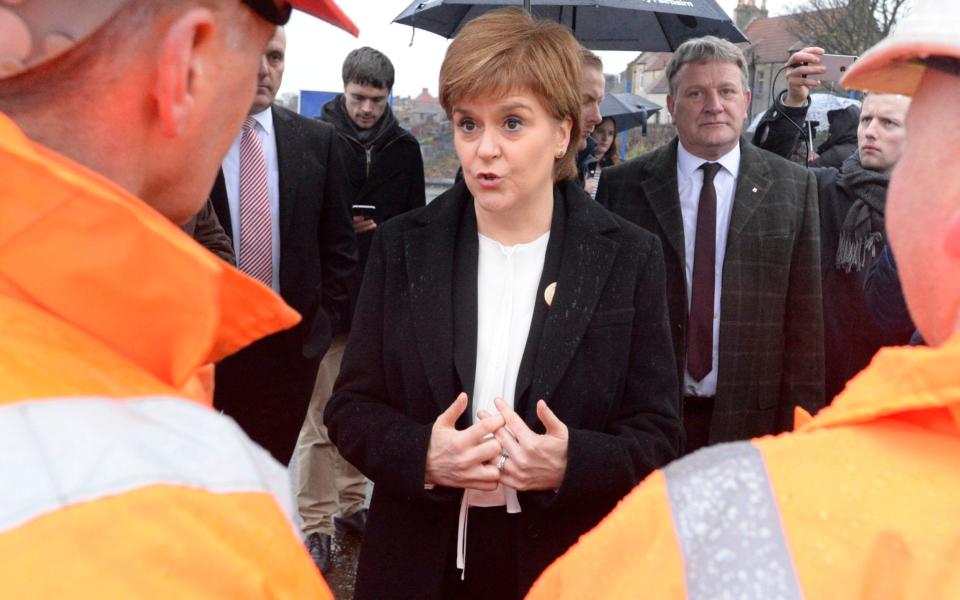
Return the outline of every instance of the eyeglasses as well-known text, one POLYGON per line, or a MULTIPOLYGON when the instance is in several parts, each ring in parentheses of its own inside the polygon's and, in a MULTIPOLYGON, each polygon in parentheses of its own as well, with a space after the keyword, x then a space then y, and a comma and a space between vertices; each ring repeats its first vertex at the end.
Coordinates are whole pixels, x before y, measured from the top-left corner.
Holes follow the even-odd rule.
POLYGON ((260 16, 269 22, 278 25, 284 25, 289 21, 292 11, 292 5, 288 2, 277 2, 273 0, 241 0, 260 16))
POLYGON ((917 58, 912 61, 916 64, 942 72, 954 76, 960 76, 960 59, 948 56, 930 56, 925 58, 917 58))

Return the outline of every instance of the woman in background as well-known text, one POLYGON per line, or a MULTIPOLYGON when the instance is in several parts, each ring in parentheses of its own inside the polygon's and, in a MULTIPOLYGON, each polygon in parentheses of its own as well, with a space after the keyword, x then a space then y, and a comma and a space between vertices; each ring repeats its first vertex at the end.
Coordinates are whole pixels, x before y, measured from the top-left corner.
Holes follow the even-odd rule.
POLYGON ((593 155, 595 160, 589 168, 584 181, 585 189, 590 196, 595 199, 598 184, 602 169, 618 164, 620 160, 618 147, 616 141, 616 123, 612 117, 604 117, 601 123, 597 125, 591 135, 597 143, 593 155))
POLYGON ((373 241, 357 311, 337 385, 324 415, 330 436, 343 455, 375 483, 356 581, 356 599, 409 598, 521 598, 541 571, 593 526, 648 473, 678 456, 681 442, 676 375, 667 316, 663 259, 657 239, 592 202, 575 181, 576 131, 580 131, 580 47, 566 27, 535 20, 519 9, 492 11, 468 23, 449 47, 440 75, 440 100, 454 126, 454 141, 465 179, 424 208, 403 214, 381 226, 373 241))

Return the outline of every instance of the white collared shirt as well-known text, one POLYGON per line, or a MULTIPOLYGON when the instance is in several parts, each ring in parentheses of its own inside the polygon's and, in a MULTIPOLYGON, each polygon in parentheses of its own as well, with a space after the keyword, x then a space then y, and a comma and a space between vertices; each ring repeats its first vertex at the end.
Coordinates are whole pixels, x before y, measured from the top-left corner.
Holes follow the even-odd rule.
MULTIPOLYGON (((536 304, 540 300, 537 293, 543 270, 550 231, 531 242, 506 247, 495 240, 479 234, 478 274, 478 316, 476 365, 472 403, 471 423, 478 421, 477 414, 481 409, 492 415, 499 412, 493 402, 500 397, 509 408, 514 408, 517 379, 536 304)), ((513 514, 521 512, 516 490, 502 485, 489 492, 471 489, 465 490, 459 518, 457 568, 465 569, 468 510, 469 506, 486 507, 505 506, 506 511, 513 514)))
POLYGON ((700 168, 704 162, 718 162, 722 167, 715 176, 714 183, 717 198, 715 276, 713 328, 712 370, 698 383, 686 371, 684 375, 684 391, 686 395, 711 396, 716 395, 719 345, 723 266, 727 239, 741 157, 741 152, 739 144, 716 161, 708 161, 693 155, 680 143, 678 147, 677 170, 678 190, 683 222, 686 288, 687 292, 688 314, 691 301, 698 210, 704 172, 700 168))
POLYGON ((516 383, 521 360, 524 352, 537 299, 537 290, 542 274, 550 231, 528 243, 506 246, 479 233, 478 272, 478 315, 477 350, 472 421, 477 422, 476 414, 480 409, 495 415, 494 398, 501 398, 508 407, 513 407, 516 383))
MULTIPOLYGON (((256 130, 262 146, 267 173, 267 183, 271 217, 272 261, 273 265, 271 287, 279 294, 280 244, 279 217, 279 176, 276 139, 272 116, 272 106, 252 116, 257 122, 256 130)), ((240 263, 240 214, 239 210, 240 170, 240 142, 242 135, 242 130, 236 137, 222 163, 226 191, 231 220, 233 244, 238 266, 240 263)))

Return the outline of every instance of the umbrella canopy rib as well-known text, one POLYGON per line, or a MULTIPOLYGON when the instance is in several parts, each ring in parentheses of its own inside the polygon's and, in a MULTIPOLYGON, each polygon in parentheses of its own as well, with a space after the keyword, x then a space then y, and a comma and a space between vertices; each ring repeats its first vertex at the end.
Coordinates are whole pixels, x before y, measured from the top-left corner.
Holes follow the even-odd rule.
MULTIPOLYGON (((653 51, 671 51, 688 39, 705 35, 715 35, 736 43, 748 41, 714 0, 571 0, 532 0, 530 10, 535 17, 560 23, 569 27, 580 42, 587 47, 596 50, 653 51)), ((447 38, 454 37, 467 22, 491 10, 508 6, 522 6, 525 0, 421 0, 410 5, 394 21, 438 34, 447 38)))

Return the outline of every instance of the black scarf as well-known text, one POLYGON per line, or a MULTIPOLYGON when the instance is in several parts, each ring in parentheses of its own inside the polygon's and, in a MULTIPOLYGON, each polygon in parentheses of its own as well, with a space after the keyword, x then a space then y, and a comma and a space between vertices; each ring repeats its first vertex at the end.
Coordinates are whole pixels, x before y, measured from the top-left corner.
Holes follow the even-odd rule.
POLYGON ((397 121, 390 107, 386 108, 384 115, 369 129, 359 129, 348 115, 345 104, 345 98, 343 94, 338 94, 335 98, 324 105, 322 118, 336 127, 338 131, 351 137, 363 148, 376 150, 392 138, 391 134, 397 121))
POLYGON ((843 221, 835 264, 837 269, 845 272, 860 271, 864 268, 868 253, 874 258, 882 247, 884 235, 884 216, 886 195, 889 182, 889 175, 863 168, 857 151, 843 162, 838 184, 847 195, 854 200, 843 221))

